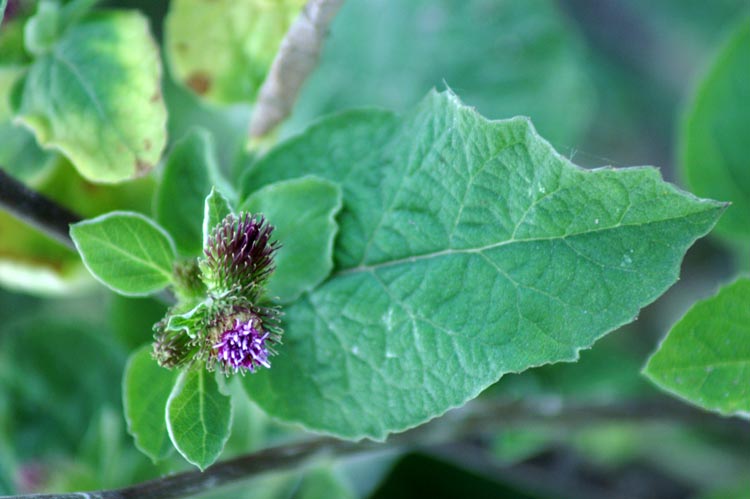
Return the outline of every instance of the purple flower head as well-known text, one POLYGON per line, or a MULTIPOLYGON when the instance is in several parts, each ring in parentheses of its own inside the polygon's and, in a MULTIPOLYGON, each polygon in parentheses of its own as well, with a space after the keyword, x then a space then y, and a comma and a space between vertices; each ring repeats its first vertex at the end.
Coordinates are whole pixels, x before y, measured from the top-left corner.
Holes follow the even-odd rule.
POLYGON ((202 275, 209 289, 220 292, 233 291, 252 301, 259 296, 263 286, 274 269, 273 255, 278 247, 278 243, 270 240, 273 226, 267 224, 263 216, 255 216, 245 213, 238 216, 230 214, 212 230, 200 264, 202 275))
POLYGON ((218 343, 214 345, 217 360, 222 366, 225 373, 247 370, 253 373, 258 366, 270 368, 269 356, 275 353, 266 342, 274 342, 270 332, 263 331, 260 321, 257 317, 251 316, 247 321, 235 319, 233 326, 223 332, 218 343))

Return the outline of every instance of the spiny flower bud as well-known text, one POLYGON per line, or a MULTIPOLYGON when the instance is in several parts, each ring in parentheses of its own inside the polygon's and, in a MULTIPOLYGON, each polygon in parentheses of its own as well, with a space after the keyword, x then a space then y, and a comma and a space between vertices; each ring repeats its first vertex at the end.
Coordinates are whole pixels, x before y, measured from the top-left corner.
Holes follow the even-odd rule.
POLYGON ((218 369, 225 374, 254 372, 260 367, 270 367, 269 357, 275 354, 274 346, 281 343, 280 313, 278 308, 271 306, 261 306, 263 287, 274 268, 273 255, 279 244, 270 240, 273 229, 261 215, 241 214, 237 216, 230 214, 210 232, 202 258, 180 262, 175 268, 175 286, 178 302, 154 328, 154 356, 162 367, 172 368, 201 363, 210 371, 218 369))
POLYGON ((200 349, 200 343, 190 336, 183 330, 172 330, 167 327, 167 320, 165 318, 154 325, 154 335, 153 356, 161 366, 168 368, 173 368, 186 364, 193 359, 200 349))
POLYGON ((278 243, 269 241, 274 227, 268 225, 263 217, 245 213, 238 216, 231 214, 215 227, 211 233, 200 264, 203 280, 211 291, 221 293, 230 292, 237 293, 249 300, 255 300, 259 295, 263 285, 274 269, 273 254, 278 247, 278 243))

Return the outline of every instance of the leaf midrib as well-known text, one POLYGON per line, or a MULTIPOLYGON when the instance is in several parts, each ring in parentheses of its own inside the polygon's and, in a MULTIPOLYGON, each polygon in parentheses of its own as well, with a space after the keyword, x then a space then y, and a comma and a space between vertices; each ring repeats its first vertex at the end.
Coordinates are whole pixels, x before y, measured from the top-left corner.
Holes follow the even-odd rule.
POLYGON ((411 263, 456 254, 480 254, 486 251, 516 243, 523 243, 559 240, 629 227, 639 227, 686 218, 703 212, 697 210, 695 212, 683 215, 678 215, 666 218, 637 223, 623 224, 607 227, 603 227, 569 234, 552 236, 520 239, 509 239, 480 247, 455 249, 451 248, 418 255, 411 256, 343 269, 332 274, 330 278, 363 272, 371 272, 378 269, 407 263, 411 263))
MULTIPOLYGON (((116 245, 108 239, 93 234, 89 234, 89 237, 93 239, 117 253, 119 253, 128 257, 132 260, 140 263, 146 267, 151 268, 157 271, 168 279, 171 279, 171 274, 158 265, 152 260, 145 260, 134 253, 128 252, 116 245)), ((142 250, 144 249, 140 238, 136 238, 139 245, 142 250)))

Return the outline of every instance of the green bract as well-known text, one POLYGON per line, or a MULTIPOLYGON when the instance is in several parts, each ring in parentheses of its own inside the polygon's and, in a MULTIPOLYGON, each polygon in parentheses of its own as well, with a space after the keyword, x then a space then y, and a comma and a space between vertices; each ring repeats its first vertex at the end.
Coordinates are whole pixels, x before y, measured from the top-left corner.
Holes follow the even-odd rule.
POLYGON ((323 121, 269 153, 245 176, 246 191, 281 180, 312 174, 340 184, 344 195, 334 256, 334 271, 328 280, 285 309, 285 346, 272 368, 245 379, 248 394, 271 415, 315 430, 350 438, 384 438, 388 433, 413 427, 471 399, 503 375, 552 362, 569 361, 607 332, 634 319, 640 308, 654 300, 676 280, 682 256, 695 239, 709 231, 725 207, 721 203, 698 199, 664 182, 654 168, 581 170, 556 153, 523 118, 490 123, 449 93, 432 93, 412 112, 402 117, 379 111, 349 112, 323 121))
POLYGON ((15 92, 12 103, 18 120, 33 131, 39 143, 48 148, 54 148, 65 154, 84 177, 92 181, 114 183, 145 174, 158 162, 166 142, 166 112, 160 89, 160 63, 157 48, 150 34, 146 18, 134 11, 112 11, 92 14, 67 29, 44 54, 36 59, 15 92))
POLYGON ((201 238, 204 248, 209 242, 209 238, 212 229, 220 224, 232 211, 229 201, 218 191, 213 187, 206 198, 204 204, 203 220, 202 225, 201 238))

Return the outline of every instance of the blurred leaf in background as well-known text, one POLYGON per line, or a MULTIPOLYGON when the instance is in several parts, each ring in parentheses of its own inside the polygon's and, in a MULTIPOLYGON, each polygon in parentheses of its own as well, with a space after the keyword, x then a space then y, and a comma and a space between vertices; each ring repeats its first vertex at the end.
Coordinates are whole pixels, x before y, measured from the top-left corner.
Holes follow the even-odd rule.
POLYGON ((14 84, 24 73, 31 59, 24 49, 23 28, 24 24, 34 11, 34 1, 12 1, 8 7, 0 29, 0 138, 0 163, 11 175, 24 181, 34 180, 53 163, 54 155, 41 149, 37 144, 31 132, 13 121, 9 98, 14 84))
POLYGON ((736 247, 750 249, 750 139, 750 27, 750 15, 738 27, 724 44, 707 73, 701 80, 692 102, 687 110, 680 137, 681 160, 685 182, 692 192, 700 195, 733 202, 715 229, 716 233, 736 247))
POLYGON ((588 128, 595 103, 595 91, 589 79, 585 48, 575 29, 552 0, 503 1, 477 0, 462 2, 423 0, 405 1, 382 0, 349 0, 344 5, 334 22, 325 46, 321 62, 304 90, 287 131, 298 130, 312 119, 327 113, 351 107, 380 106, 400 112, 414 106, 431 87, 442 89, 448 86, 483 115, 492 119, 507 118, 517 115, 530 116, 541 135, 552 142, 575 143, 588 128))
POLYGON ((578 144, 572 143, 570 153, 580 163, 593 166, 605 165, 650 164, 659 165, 667 179, 675 179, 673 144, 681 106, 688 97, 695 81, 732 24, 750 10, 750 3, 746 0, 720 0, 712 3, 699 0, 664 0, 657 2, 646 0, 621 1, 617 0, 559 0, 560 5, 585 38, 589 56, 588 67, 599 101, 593 121, 596 125, 589 128, 589 134, 578 144))
POLYGON ((284 35, 304 4, 304 0, 172 0, 165 26, 165 47, 167 57, 174 77, 197 94, 215 103, 252 102, 264 79, 284 35))
MULTIPOLYGON (((58 33, 43 35, 54 38, 35 41, 40 47, 31 46, 34 30, 26 29, 26 47, 35 54, 35 59, 11 93, 11 105, 17 120, 33 131, 37 141, 46 148, 58 150, 68 158, 82 176, 92 182, 115 183, 145 175, 159 161, 166 142, 166 112, 161 91, 161 60, 145 17, 137 11, 123 10, 92 13, 58 33)), ((47 19, 51 4, 43 2, 26 27, 34 27, 47 19)))

